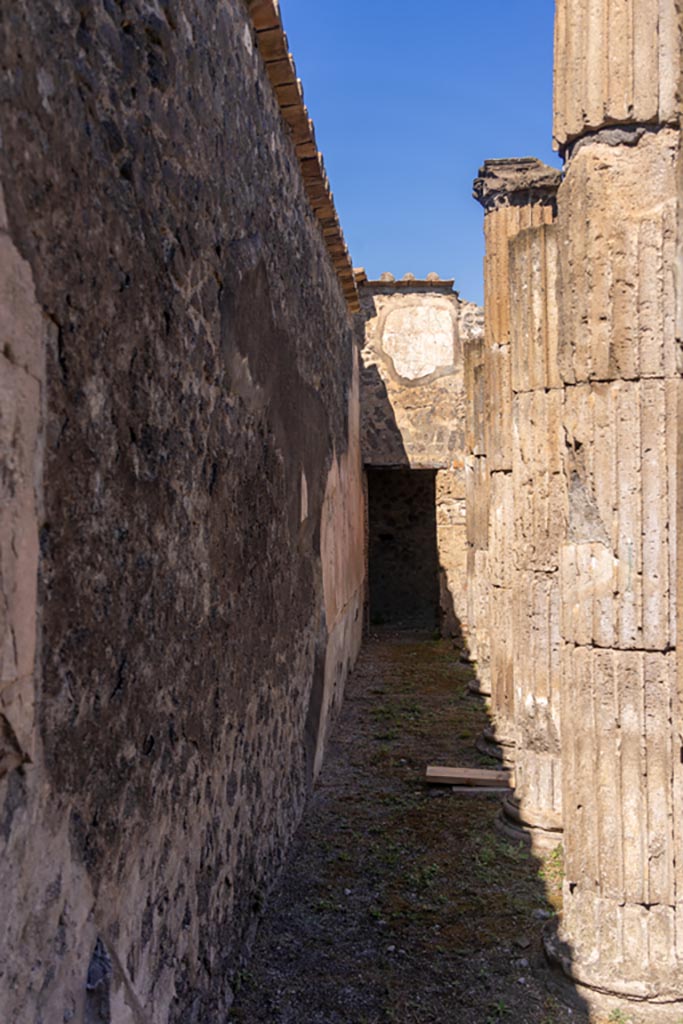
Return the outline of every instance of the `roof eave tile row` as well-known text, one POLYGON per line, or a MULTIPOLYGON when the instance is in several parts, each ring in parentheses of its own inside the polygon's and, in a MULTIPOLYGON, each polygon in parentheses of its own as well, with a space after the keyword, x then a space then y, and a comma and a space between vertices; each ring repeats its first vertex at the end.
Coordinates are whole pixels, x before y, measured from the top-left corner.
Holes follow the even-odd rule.
POLYGON ((249 12, 256 34, 257 44, 284 120, 289 128, 301 170, 306 195, 321 228, 324 241, 338 277, 346 300, 351 312, 357 312, 361 308, 351 260, 336 210, 332 193, 321 153, 317 149, 314 126, 303 100, 302 82, 297 78, 295 64, 288 47, 287 37, 283 29, 278 0, 247 0, 249 12))

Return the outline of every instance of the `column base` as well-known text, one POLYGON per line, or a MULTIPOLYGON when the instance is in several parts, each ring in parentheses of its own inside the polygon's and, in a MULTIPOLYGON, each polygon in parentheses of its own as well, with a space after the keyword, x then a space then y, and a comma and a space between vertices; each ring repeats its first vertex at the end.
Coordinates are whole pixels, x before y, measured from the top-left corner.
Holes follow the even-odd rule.
POLYGON ((551 969, 547 984, 549 991, 566 1004, 584 1012, 598 1013, 607 1016, 619 1010, 631 1024, 680 1024, 683 1019, 683 998, 670 997, 653 994, 649 996, 636 993, 628 982, 620 983, 618 976, 614 975, 599 983, 592 978, 590 984, 585 970, 574 959, 570 945, 562 940, 559 934, 559 918, 548 922, 543 931, 544 952, 551 969))
POLYGON ((546 854, 552 851, 562 844, 563 834, 558 822, 538 812, 528 812, 526 808, 522 810, 518 798, 508 795, 503 800, 501 813, 495 822, 495 829, 507 838, 528 845, 533 853, 546 854))
POLYGON ((473 694, 489 698, 491 697, 491 688, 490 681, 482 680, 476 678, 468 681, 468 690, 473 694))
POLYGON ((482 731, 475 744, 478 751, 482 754, 500 761, 507 766, 513 766, 515 757, 515 740, 499 735, 493 727, 489 726, 482 731))

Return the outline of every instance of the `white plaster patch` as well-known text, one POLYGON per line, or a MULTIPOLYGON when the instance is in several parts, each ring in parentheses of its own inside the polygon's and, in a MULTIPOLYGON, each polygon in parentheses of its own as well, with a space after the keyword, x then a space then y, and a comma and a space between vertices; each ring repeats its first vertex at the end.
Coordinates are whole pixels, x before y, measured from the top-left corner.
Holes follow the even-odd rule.
POLYGON ((246 24, 244 28, 243 37, 243 41, 246 48, 249 54, 252 55, 253 51, 253 42, 251 26, 250 24, 246 24))
POLYGON ((183 26, 185 36, 190 43, 194 43, 194 35, 191 23, 186 16, 184 12, 180 11, 180 20, 183 26))
POLYGON ((451 311, 446 308, 422 304, 418 306, 399 307, 390 311, 387 315, 383 326, 381 343, 384 350, 392 359, 397 373, 402 377, 412 380, 429 375, 439 368, 451 366, 454 360, 454 323, 451 311))
POLYGON ((300 516, 301 522, 304 522, 308 516, 308 490, 306 476, 304 471, 302 468, 301 477, 301 499, 300 516))
POLYGON ((52 76, 45 70, 41 68, 37 73, 38 90, 41 97, 41 101, 42 105, 47 112, 51 112, 50 98, 55 94, 55 86, 52 76))

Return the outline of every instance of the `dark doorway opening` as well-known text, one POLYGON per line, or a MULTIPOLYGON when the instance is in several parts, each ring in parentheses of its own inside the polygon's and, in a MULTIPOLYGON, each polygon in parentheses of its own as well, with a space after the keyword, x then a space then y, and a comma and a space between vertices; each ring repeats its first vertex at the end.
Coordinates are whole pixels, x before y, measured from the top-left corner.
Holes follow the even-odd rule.
POLYGON ((436 523, 436 470, 378 469, 368 467, 369 567, 369 623, 376 625, 390 625, 400 628, 436 629, 439 621, 439 566, 436 523))

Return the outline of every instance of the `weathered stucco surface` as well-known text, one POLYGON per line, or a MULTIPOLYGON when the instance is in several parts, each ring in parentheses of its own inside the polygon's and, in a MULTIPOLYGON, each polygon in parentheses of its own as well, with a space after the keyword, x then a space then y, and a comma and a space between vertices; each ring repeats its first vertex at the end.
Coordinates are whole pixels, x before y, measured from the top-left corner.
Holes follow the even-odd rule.
POLYGON ((42 463, 44 439, 45 347, 49 325, 37 302, 31 268, 18 252, 9 235, 4 203, 0 189, 0 336, 2 343, 0 358, 0 450, 2 457, 0 480, 0 714, 0 772, 4 773, 34 759, 35 679, 37 636, 37 572, 39 548, 38 525, 42 510, 42 463))
POLYGON ((244 4, 236 0, 211 6, 183 0, 163 4, 17 1, 2 14, 1 170, 9 224, 0 236, 2 317, 2 648, 0 822, 0 904, 7 927, 0 942, 0 1019, 20 1022, 90 1021, 207 1023, 225 1020, 233 974, 249 944, 261 904, 280 865, 322 752, 328 713, 337 703, 360 636, 363 568, 358 398, 352 325, 320 228, 305 197, 298 160, 263 67, 244 4))
POLYGON ((363 460, 366 465, 455 470, 459 480, 464 480, 463 466, 465 407, 463 345, 472 338, 480 337, 483 330, 482 313, 476 306, 461 300, 452 288, 452 282, 404 280, 369 282, 361 288, 363 345, 362 394, 362 442, 363 460))

